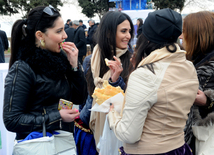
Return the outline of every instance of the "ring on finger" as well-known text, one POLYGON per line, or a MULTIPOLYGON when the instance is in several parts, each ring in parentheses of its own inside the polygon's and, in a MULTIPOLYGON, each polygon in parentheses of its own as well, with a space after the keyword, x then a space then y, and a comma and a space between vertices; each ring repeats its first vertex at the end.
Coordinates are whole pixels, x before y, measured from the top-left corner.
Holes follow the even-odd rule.
POLYGON ((72 48, 72 51, 75 51, 75 48, 72 48))

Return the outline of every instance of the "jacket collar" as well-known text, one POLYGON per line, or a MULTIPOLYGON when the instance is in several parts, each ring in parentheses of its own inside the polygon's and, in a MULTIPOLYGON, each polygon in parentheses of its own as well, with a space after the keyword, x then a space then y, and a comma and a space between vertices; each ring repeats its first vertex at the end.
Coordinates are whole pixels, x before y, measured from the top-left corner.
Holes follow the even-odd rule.
POLYGON ((177 48, 176 52, 172 53, 168 51, 166 47, 164 47, 160 49, 158 49, 152 52, 145 58, 139 63, 138 67, 143 66, 143 65, 153 63, 161 60, 162 61, 175 61, 173 62, 181 61, 185 60, 185 56, 186 52, 182 50, 180 50, 180 46, 179 48, 178 44, 175 44, 175 45, 177 48))
POLYGON ((62 51, 59 53, 50 52, 50 51, 35 47, 36 46, 27 47, 23 46, 25 47, 21 47, 19 50, 18 60, 22 60, 29 64, 29 65, 36 74, 43 75, 47 76, 48 78, 55 79, 60 79, 65 76, 66 73, 68 72, 70 64, 69 63, 66 56, 62 51))
POLYGON ((214 57, 214 50, 209 53, 205 55, 201 53, 199 54, 198 55, 195 59, 194 62, 193 62, 196 68, 207 62, 212 58, 214 57))

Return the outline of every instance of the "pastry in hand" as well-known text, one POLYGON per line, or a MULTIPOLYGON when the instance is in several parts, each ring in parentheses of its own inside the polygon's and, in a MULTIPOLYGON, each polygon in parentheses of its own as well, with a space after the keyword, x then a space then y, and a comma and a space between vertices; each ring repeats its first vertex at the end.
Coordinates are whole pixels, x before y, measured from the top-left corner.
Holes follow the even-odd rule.
POLYGON ((65 51, 63 49, 63 45, 65 41, 64 41, 59 44, 61 49, 61 50, 65 51))
POLYGON ((119 87, 114 87, 110 85, 109 84, 107 80, 105 80, 103 84, 103 88, 95 88, 94 92, 92 96, 96 101, 97 104, 101 105, 103 102, 119 93, 122 93, 124 96, 124 93, 122 89, 120 88, 122 87, 117 86, 119 87))
POLYGON ((105 62, 108 67, 109 65, 108 61, 110 61, 106 58, 105 57, 105 62))

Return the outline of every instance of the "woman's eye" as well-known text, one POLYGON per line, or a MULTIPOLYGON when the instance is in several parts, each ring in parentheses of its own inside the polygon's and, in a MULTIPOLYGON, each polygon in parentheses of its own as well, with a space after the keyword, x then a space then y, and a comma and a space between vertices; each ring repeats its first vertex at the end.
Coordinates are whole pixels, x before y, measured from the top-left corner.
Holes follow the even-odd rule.
POLYGON ((57 33, 63 32, 62 31, 62 30, 58 30, 57 33))

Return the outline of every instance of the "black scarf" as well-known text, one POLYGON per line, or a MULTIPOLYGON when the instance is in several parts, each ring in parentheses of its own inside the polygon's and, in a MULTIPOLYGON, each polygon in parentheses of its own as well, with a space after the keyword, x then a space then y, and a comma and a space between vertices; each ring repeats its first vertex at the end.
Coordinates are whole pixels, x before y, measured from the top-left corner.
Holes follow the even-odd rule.
POLYGON ((36 74, 48 76, 46 77, 56 80, 63 78, 70 70, 71 67, 66 55, 64 52, 57 53, 46 50, 39 48, 38 48, 33 44, 29 45, 31 44, 26 45, 25 43, 25 45, 20 47, 19 50, 17 57, 18 60, 22 60, 29 64, 29 65, 36 74))

